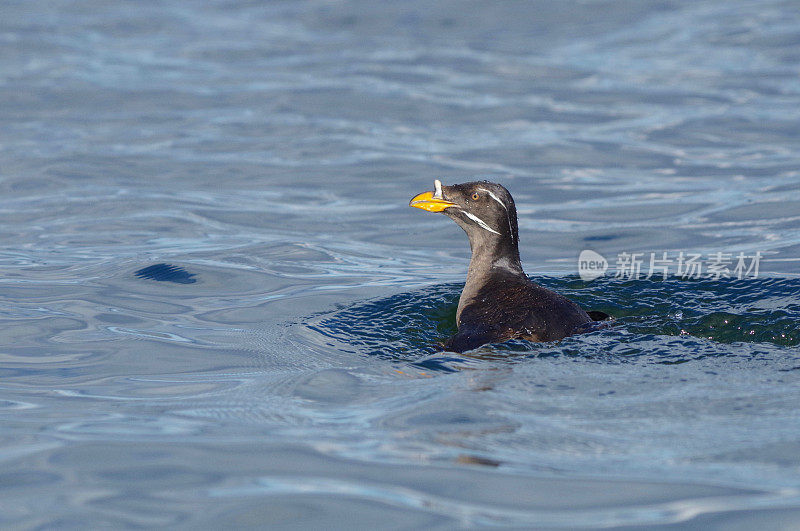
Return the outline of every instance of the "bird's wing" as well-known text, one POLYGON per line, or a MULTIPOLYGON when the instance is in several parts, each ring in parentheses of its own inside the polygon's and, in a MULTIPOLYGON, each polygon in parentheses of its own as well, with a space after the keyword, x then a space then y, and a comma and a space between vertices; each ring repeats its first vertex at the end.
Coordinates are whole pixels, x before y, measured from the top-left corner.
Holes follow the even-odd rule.
POLYGON ((478 324, 472 325, 462 326, 457 333, 448 340, 445 345, 445 350, 459 353, 474 349, 482 345, 498 340, 498 335, 495 329, 489 326, 478 324))

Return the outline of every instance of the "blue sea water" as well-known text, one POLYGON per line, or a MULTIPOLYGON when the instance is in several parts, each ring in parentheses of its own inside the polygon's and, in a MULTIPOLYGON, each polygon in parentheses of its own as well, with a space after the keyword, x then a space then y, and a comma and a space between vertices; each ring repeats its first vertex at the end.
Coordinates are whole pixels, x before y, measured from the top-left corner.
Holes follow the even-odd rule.
POLYGON ((800 522, 800 9, 791 1, 366 2, 362 1, 7 1, 0 10, 0 527, 28 529, 151 528, 600 528, 797 529, 800 522), (483 177, 506 184, 518 203, 523 265, 537 281, 618 318, 613 327, 553 344, 510 343, 486 346, 461 357, 435 348, 453 329, 454 310, 470 254, 465 236, 449 219, 406 207, 410 196, 430 188, 435 177, 449 184, 483 177), (613 271, 590 283, 577 277, 579 252, 591 248, 614 263, 620 253, 762 253, 758 278, 615 278, 613 271))

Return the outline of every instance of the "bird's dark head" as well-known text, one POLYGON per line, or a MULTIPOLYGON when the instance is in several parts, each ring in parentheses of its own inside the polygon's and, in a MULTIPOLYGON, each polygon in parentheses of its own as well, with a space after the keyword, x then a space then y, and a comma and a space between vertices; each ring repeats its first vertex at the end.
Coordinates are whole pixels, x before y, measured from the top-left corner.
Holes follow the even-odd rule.
POLYGON ((501 255, 510 255, 518 260, 518 231, 516 210, 513 198, 506 188, 499 184, 483 181, 444 186, 436 179, 434 191, 421 193, 410 200, 410 206, 433 212, 441 212, 454 220, 468 235, 473 252, 479 248, 491 249, 493 253, 501 255))

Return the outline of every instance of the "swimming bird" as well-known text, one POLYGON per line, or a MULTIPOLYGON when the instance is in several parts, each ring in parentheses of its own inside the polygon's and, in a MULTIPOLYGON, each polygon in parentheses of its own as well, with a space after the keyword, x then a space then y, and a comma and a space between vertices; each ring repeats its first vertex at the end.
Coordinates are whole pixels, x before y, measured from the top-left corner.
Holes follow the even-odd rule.
POLYGON ((499 184, 485 181, 443 186, 439 180, 435 180, 435 189, 417 195, 411 199, 409 206, 444 214, 452 219, 466 232, 472 252, 465 285, 460 297, 456 315, 458 330, 445 344, 446 350, 460 353, 486 344, 520 338, 538 342, 554 341, 584 331, 588 324, 609 317, 601 312, 586 312, 579 305, 565 297, 530 280, 524 272, 520 261, 517 216, 514 200, 506 188, 499 184))

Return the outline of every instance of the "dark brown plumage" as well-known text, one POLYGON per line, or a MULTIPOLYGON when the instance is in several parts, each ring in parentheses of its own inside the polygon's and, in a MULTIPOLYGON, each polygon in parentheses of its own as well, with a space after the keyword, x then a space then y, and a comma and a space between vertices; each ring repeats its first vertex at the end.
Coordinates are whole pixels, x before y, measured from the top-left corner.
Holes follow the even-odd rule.
POLYGON ((433 212, 444 213, 464 229, 468 236, 472 252, 466 283, 461 295, 456 317, 459 331, 444 344, 447 350, 458 352, 474 349, 483 344, 521 338, 533 341, 555 341, 586 329, 588 324, 609 317, 601 312, 592 312, 591 316, 576 304, 565 297, 533 282, 525 275, 519 260, 517 218, 515 204, 509 192, 501 185, 486 181, 444 186, 437 179, 434 192, 426 192, 413 197, 409 205, 433 212))

